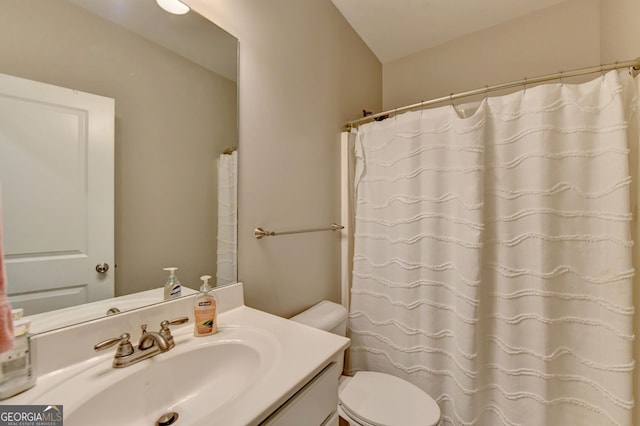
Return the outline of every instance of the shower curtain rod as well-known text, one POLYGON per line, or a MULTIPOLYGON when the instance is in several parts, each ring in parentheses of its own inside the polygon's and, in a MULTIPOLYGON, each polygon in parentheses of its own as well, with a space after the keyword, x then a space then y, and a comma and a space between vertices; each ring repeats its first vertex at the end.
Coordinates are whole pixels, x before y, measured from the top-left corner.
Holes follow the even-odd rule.
POLYGON ((612 70, 631 67, 635 70, 640 70, 640 57, 636 59, 590 67, 566 71, 529 78, 526 77, 520 80, 495 85, 458 93, 452 93, 448 96, 433 99, 402 107, 397 108, 371 115, 358 119, 346 122, 345 126, 348 130, 376 119, 383 119, 393 115, 411 110, 420 109, 448 101, 451 102, 458 99, 521 86, 526 87, 526 86, 550 81, 596 73, 603 73, 612 70))

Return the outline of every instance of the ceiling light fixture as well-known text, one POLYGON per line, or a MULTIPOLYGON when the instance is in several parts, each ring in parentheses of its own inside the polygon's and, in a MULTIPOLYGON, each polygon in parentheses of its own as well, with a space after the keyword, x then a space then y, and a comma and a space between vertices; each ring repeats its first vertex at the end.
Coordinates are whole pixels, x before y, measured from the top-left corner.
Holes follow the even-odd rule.
POLYGON ((178 0, 156 0, 156 3, 164 10, 172 14, 181 15, 188 13, 190 9, 189 6, 178 0))

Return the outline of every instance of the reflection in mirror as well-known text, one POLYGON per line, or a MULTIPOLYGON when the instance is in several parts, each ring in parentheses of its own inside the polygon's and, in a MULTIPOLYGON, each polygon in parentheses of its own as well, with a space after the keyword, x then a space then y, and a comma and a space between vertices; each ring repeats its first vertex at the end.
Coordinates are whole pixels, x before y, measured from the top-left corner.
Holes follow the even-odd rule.
POLYGON ((162 289, 167 277, 162 267, 177 266, 184 294, 198 288, 201 274, 216 275, 218 285, 236 282, 237 92, 237 40, 193 11, 181 16, 169 15, 152 1, 108 0, 4 0, 0 17, 0 123, 0 179, 2 186, 3 229, 9 294, 12 305, 50 325, 31 330, 38 332, 105 315, 112 306, 121 311, 162 300, 162 289), (108 170, 98 178, 91 176, 95 168, 108 170), (96 216, 103 220, 97 229, 90 226, 96 216), (105 121, 101 113, 110 109, 113 116, 105 121), (107 235, 96 239, 97 232, 107 229, 107 235), (95 182, 107 182, 96 192, 95 182))

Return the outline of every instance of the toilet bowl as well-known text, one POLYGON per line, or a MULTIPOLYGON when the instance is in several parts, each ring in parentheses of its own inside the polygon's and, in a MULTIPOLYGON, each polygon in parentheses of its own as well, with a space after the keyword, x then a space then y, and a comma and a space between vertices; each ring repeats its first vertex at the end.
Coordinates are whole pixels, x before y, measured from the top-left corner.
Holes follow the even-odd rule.
MULTIPOLYGON (((439 424, 441 414, 438 405, 429 395, 416 386, 402 379, 385 373, 362 371, 356 373, 353 377, 345 376, 340 377, 338 415, 351 426, 434 426, 439 424)), ((323 301, 290 319, 291 320, 316 328, 344 336, 346 332, 347 312, 343 306, 329 301, 323 301)), ((342 371, 343 363, 343 353, 337 359, 339 370, 342 371)))

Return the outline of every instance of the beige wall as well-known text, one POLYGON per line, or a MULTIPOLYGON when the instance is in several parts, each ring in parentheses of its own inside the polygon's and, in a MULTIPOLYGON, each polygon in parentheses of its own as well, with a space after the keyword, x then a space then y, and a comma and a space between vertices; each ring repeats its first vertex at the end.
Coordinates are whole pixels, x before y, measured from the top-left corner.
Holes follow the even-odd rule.
POLYGON ((383 68, 383 97, 384 109, 390 109, 450 94, 532 76, 557 72, 562 70, 590 66, 600 63, 600 33, 599 18, 600 12, 598 0, 572 0, 452 41, 385 64, 383 68))
MULTIPOLYGON (((342 121, 356 117, 362 108, 381 110, 381 90, 385 109, 459 91, 534 75, 600 63, 601 49, 609 40, 601 39, 600 4, 599 0, 574 0, 384 65, 382 74, 380 64, 328 0, 299 1, 291 0, 264 1, 254 0, 189 0, 193 7, 240 39, 240 181, 239 278, 245 282, 247 304, 287 317, 324 298, 339 300, 338 237, 331 234, 315 234, 281 237, 257 241, 252 236, 253 228, 259 226, 276 230, 323 225, 338 220, 338 134, 342 121)), ((627 9, 634 8, 634 0, 609 0, 611 13, 621 10, 615 4, 622 1, 627 9)))
POLYGON ((363 108, 376 109, 381 108, 381 65, 329 0, 188 0, 189 4, 237 37, 240 43, 239 88, 240 133, 239 208, 239 279, 245 283, 245 296, 248 305, 283 316, 290 316, 323 299, 340 301, 339 234, 330 232, 273 237, 257 241, 252 234, 254 227, 277 230, 324 226, 339 220, 339 134, 345 121, 358 116, 363 108))
POLYGON ((484 86, 565 70, 630 59, 640 56, 640 38, 637 32, 637 21, 640 17, 640 0, 571 0, 563 3, 488 29, 468 35, 436 47, 383 64, 383 108, 389 109, 484 86))
POLYGON ((640 35, 638 32, 638 21, 640 18, 640 1, 636 0, 600 0, 601 62, 608 63, 618 60, 625 60, 640 57, 640 35))
POLYGON ((81 9, 60 1, 3 0, 0 15, 0 72, 114 98, 116 107, 116 198, 115 202, 116 256, 116 292, 120 294, 160 287, 167 278, 162 266, 179 266, 182 283, 197 285, 199 276, 205 273, 215 275, 217 195, 215 160, 220 152, 237 140, 235 83, 211 72, 81 9))

